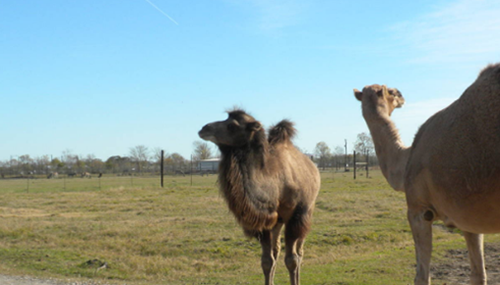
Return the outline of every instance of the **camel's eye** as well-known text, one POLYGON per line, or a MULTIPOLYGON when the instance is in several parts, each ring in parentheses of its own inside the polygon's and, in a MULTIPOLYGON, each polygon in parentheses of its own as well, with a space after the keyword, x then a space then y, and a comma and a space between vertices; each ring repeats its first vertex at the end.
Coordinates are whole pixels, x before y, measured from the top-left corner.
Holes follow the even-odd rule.
POLYGON ((229 132, 236 132, 238 130, 238 126, 235 124, 232 123, 228 125, 227 128, 229 132))

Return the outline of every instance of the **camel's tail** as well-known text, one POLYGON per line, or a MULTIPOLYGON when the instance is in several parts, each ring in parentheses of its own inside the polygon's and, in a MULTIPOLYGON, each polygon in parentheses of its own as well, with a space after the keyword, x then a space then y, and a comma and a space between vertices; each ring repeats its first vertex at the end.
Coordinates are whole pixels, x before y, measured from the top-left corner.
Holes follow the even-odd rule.
POLYGON ((296 130, 294 127, 294 123, 288 120, 283 120, 271 128, 270 127, 269 134, 269 140, 268 138, 270 144, 275 144, 277 143, 291 141, 291 140, 296 134, 296 130))

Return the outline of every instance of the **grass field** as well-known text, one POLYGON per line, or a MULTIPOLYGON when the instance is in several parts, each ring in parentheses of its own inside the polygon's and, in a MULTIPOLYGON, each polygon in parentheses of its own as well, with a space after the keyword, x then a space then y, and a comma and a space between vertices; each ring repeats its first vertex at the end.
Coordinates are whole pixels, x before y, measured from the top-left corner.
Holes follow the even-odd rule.
MULTIPOLYGON (((215 176, 195 176, 191 187, 190 177, 167 177, 164 188, 158 188, 159 178, 103 177, 100 182, 96 179, 50 180, 0 180, 0 273, 11 275, 25 274, 38 277, 54 277, 64 279, 86 278, 120 284, 263 284, 263 277, 260 267, 260 247, 257 241, 246 239, 219 195, 215 176), (108 268, 96 270, 101 262, 107 262, 108 268)), ((411 284, 413 279, 415 262, 412 237, 406 218, 406 206, 403 193, 392 191, 379 172, 371 172, 371 178, 361 176, 353 181, 351 173, 322 173, 322 190, 317 200, 313 228, 307 239, 301 279, 304 284, 411 284)), ((433 263, 443 262, 445 250, 466 247, 459 233, 435 226, 433 263)), ((281 254, 275 279, 277 284, 288 284, 288 275, 281 254)), ((490 241, 500 240, 497 235, 486 237, 490 241)))

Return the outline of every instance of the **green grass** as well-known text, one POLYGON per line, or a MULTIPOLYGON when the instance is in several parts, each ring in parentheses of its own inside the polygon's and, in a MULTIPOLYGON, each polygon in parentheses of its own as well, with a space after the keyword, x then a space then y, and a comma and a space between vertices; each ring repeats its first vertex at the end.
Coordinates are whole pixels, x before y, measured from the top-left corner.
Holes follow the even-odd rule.
MULTIPOLYGON (((158 187, 160 184, 160 178, 151 176, 147 177, 133 176, 117 176, 105 175, 100 179, 95 176, 92 178, 69 178, 63 177, 55 179, 48 179, 44 178, 30 179, 25 178, 21 179, 4 179, 0 180, 0 193, 18 193, 63 192, 78 191, 76 192, 91 191, 121 187, 158 187)), ((175 186, 178 177, 170 177, 165 182, 165 186, 175 186)), ((188 177, 179 177, 182 180, 191 179, 188 177)), ((199 180, 198 177, 194 177, 194 181, 199 180)))
MULTIPOLYGON (((260 247, 257 241, 246 239, 219 195, 215 176, 203 177, 195 176, 191 187, 191 177, 167 177, 164 188, 158 188, 159 178, 102 177, 100 188, 98 179, 67 179, 64 186, 62 179, 31 179, 29 193, 26 180, 0 180, 0 272, 4 274, 25 274, 41 277, 52 277, 68 279, 89 278, 119 284, 262 284, 263 278, 260 267, 260 247), (86 262, 95 259, 108 263, 109 268, 100 270, 86 262)), ((349 173, 322 173, 322 188, 317 200, 313 228, 307 239, 301 277, 303 284, 412 284, 415 263, 413 243, 406 217, 406 205, 403 193, 392 191, 379 172, 371 172, 371 178, 359 177, 355 181, 349 173)), ((447 248, 465 248, 463 238, 457 233, 434 228, 434 255, 437 261, 442 259, 447 248)), ((275 279, 277 284, 288 284, 288 275, 281 254, 275 279)), ((488 240, 498 240, 498 236, 490 236, 488 240)))

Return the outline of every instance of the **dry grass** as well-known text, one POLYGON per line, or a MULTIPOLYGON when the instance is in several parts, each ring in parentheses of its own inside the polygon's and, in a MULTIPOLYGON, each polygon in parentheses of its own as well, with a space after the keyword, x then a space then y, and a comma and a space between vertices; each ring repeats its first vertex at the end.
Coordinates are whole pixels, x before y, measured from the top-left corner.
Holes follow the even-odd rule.
MULTIPOLYGON (((154 186, 157 182, 154 178, 142 180, 144 186, 131 186, 126 179, 123 186, 116 186, 115 178, 103 178, 102 185, 101 190, 89 181, 80 179, 82 186, 64 190, 50 185, 60 185, 60 181, 35 181, 38 188, 32 187, 29 194, 26 190, 26 181, 0 180, 0 261, 0 271, 5 274, 23 274, 64 278, 90 278, 120 284, 261 284, 263 279, 260 267, 260 245, 255 241, 246 239, 225 206, 218 193, 215 176, 205 177, 197 176, 190 187, 190 177, 171 177, 164 183, 169 186, 162 189, 154 186), (96 259, 108 263, 109 268, 98 270, 85 262, 96 259)), ((324 173, 322 179, 322 189, 317 201, 313 229, 306 242, 302 278, 303 284, 411 284, 415 265, 412 237, 406 220, 404 195, 390 189, 380 173, 374 172, 372 178, 360 177, 354 181, 350 174, 324 173)), ((435 256, 439 259, 448 247, 465 247, 460 234, 435 228, 435 256)), ((276 278, 277 284, 288 284, 288 275, 281 255, 276 278)))

